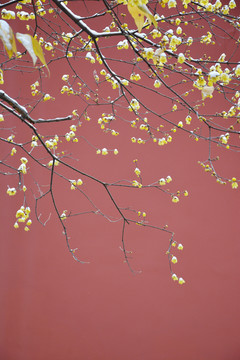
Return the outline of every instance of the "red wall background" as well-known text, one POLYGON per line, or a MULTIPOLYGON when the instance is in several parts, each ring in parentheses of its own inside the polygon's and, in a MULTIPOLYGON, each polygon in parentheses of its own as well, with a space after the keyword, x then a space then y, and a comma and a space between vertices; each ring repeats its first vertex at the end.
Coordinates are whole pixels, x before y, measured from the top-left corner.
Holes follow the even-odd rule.
MULTIPOLYGON (((80 359, 95 360, 125 359, 152 360, 236 360, 240 359, 240 318, 239 305, 240 301, 239 234, 239 190, 232 190, 230 186, 221 186, 197 164, 197 160, 205 160, 208 156, 206 144, 193 141, 181 133, 169 146, 160 148, 147 143, 140 158, 140 152, 142 148, 126 140, 124 135, 113 140, 106 136, 102 138, 102 147, 106 144, 121 149, 117 157, 112 156, 96 158, 95 151, 90 150, 84 141, 79 146, 79 168, 105 179, 133 178, 133 159, 137 158, 146 183, 171 174, 174 180, 172 187, 182 190, 188 189, 190 195, 174 205, 167 196, 150 191, 140 193, 141 190, 114 192, 123 207, 129 205, 146 211, 150 222, 161 226, 166 224, 175 232, 177 241, 184 244, 184 250, 178 256, 179 262, 173 268, 187 280, 185 285, 179 286, 172 282, 165 253, 169 238, 167 234, 131 225, 126 229, 126 248, 133 251, 132 265, 136 270, 143 270, 141 274, 133 275, 125 264, 121 250, 121 224, 108 223, 103 218, 92 215, 81 217, 72 222, 71 238, 74 246, 78 247, 82 258, 91 263, 83 265, 75 262, 69 254, 59 224, 48 200, 42 204, 43 218, 53 213, 45 228, 35 221, 28 233, 13 228, 17 205, 21 206, 22 198, 9 198, 6 193, 7 185, 11 185, 9 178, 2 176, 1 183, 0 301, 0 360, 76 360, 80 359)), ((223 152, 219 149, 216 153, 221 155, 223 175, 239 177, 238 154, 223 152)), ((100 207, 111 213, 112 205, 106 198, 103 191, 87 182, 86 185, 100 207)), ((63 210, 66 206, 75 207, 73 193, 68 189, 64 192, 56 183, 56 197, 63 210), (74 205, 68 205, 71 199, 74 205)), ((29 89, 20 76, 13 79, 10 74, 7 89, 11 95, 16 89, 26 95, 29 89)), ((100 143, 91 127, 82 126, 81 134, 100 143)), ((69 101, 57 103, 59 113, 64 112, 73 105, 75 100, 64 98, 69 101)), ((62 69, 58 68, 51 78, 53 90, 59 91, 60 83, 54 76, 60 76, 62 69)), ((32 178, 45 179, 34 166, 30 169, 32 178)), ((27 131, 12 118, 12 123, 19 127, 17 131, 27 131)), ((47 110, 43 117, 56 109, 56 104, 47 110)), ((6 151, 1 143, 1 155, 6 151)), ((119 129, 124 131, 124 126, 119 124, 119 129)), ((35 81, 29 75, 29 83, 35 81)), ((32 192, 36 191, 32 182, 32 192)))

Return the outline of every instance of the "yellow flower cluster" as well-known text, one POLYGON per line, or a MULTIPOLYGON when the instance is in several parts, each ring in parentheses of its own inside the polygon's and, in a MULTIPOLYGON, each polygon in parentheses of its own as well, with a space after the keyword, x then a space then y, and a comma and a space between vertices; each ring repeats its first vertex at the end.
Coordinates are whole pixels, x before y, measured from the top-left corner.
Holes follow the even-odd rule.
POLYGON ((30 85, 30 87, 32 91, 31 93, 32 95, 33 96, 37 95, 39 92, 40 91, 36 88, 40 85, 38 80, 37 82, 36 80, 36 82, 30 85))
POLYGON ((129 47, 128 41, 125 39, 125 40, 118 42, 117 47, 118 50, 124 49, 128 49, 129 47))
POLYGON ((15 223, 14 224, 14 228, 19 228, 19 223, 24 223, 26 224, 24 228, 25 231, 29 231, 30 230, 29 227, 32 223, 32 220, 30 219, 29 218, 31 210, 30 207, 27 207, 21 206, 19 210, 17 210, 16 215, 16 219, 17 219, 15 223))
POLYGON ((74 190, 78 187, 76 186, 81 186, 83 183, 82 179, 79 178, 78 180, 69 180, 69 181, 71 185, 71 190, 74 190))
MULTIPOLYGON (((105 126, 115 120, 115 118, 113 114, 107 114, 103 113, 101 117, 98 119, 98 123, 103 131, 104 128, 105 130, 105 126)), ((111 131, 112 135, 116 136, 120 134, 117 131, 113 130, 111 131)))
POLYGON ((137 99, 132 99, 128 108, 130 112, 131 111, 135 111, 135 112, 140 109, 140 105, 137 99))
POLYGON ((2 19, 8 20, 13 19, 17 18, 16 17, 15 12, 10 10, 6 10, 5 7, 3 10, 2 8, 1 15, 2 19))
POLYGON ((141 78, 140 74, 136 73, 138 74, 132 73, 130 76, 130 80, 135 81, 139 81, 141 78))
POLYGON ((132 143, 145 144, 146 142, 146 141, 140 138, 137 139, 136 137, 132 137, 131 139, 132 143))
MULTIPOLYGON (((48 149, 57 149, 57 147, 59 139, 58 135, 55 135, 53 139, 52 138, 45 141, 45 144, 48 149)), ((35 137, 33 141, 37 141, 35 137)))
POLYGON ((71 124, 73 125, 70 125, 70 131, 65 134, 65 139, 69 142, 71 139, 74 142, 78 142, 78 138, 76 136, 77 126, 75 124, 71 124))
POLYGON ((173 272, 172 277, 173 281, 179 281, 177 282, 181 285, 185 283, 185 280, 181 277, 177 278, 179 277, 174 273, 173 272))
POLYGON ((46 164, 50 167, 51 167, 53 166, 53 162, 55 166, 57 166, 61 163, 57 160, 53 161, 54 160, 50 160, 48 164, 46 164))
POLYGON ((207 34, 202 36, 200 42, 208 45, 209 44, 212 42, 212 33, 208 31, 207 34))
POLYGON ((142 188, 142 184, 136 180, 133 180, 132 185, 135 187, 142 188))
POLYGON ((219 140, 221 143, 226 145, 228 142, 230 136, 229 133, 225 133, 227 134, 221 135, 219 136, 219 140))
POLYGON ((163 186, 167 184, 165 183, 170 183, 172 181, 172 177, 170 175, 165 178, 162 178, 158 181, 159 185, 163 186))
MULTIPOLYGON (((172 276, 173 281, 176 281, 181 285, 185 283, 185 280, 181 277, 177 278, 179 277, 175 274, 177 273, 172 273, 172 274, 171 278, 172 276)), ((173 241, 171 244, 172 247, 177 247, 178 250, 182 251, 183 249, 183 245, 180 243, 175 242, 177 241, 173 241)), ((174 264, 176 264, 178 261, 177 257, 171 254, 171 255, 169 255, 170 251, 168 249, 167 253, 170 257, 171 256, 171 262, 174 264)))
POLYGON ((21 20, 26 21, 30 20, 34 20, 35 18, 35 14, 33 12, 29 13, 25 11, 18 11, 17 13, 17 17, 21 20))
POLYGON ((33 135, 32 138, 31 147, 33 148, 37 146, 38 146, 37 140, 38 142, 38 137, 35 135, 33 135))

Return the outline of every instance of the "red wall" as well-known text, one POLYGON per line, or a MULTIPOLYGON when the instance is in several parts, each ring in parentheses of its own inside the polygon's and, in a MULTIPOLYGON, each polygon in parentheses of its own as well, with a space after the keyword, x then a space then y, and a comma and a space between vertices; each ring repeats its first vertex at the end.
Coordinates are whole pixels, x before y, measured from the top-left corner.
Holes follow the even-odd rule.
MULTIPOLYGON (((184 250, 178 256, 179 262, 173 268, 187 280, 185 285, 179 286, 172 281, 165 252, 168 246, 169 234, 142 228, 132 224, 126 228, 126 248, 133 251, 131 265, 137 270, 142 270, 141 274, 133 275, 125 264, 121 249, 121 224, 108 222, 99 216, 90 215, 79 217, 71 223, 71 246, 79 248, 79 257, 91 263, 82 265, 73 260, 67 249, 61 228, 48 198, 39 206, 45 220, 51 212, 51 219, 44 228, 33 218, 33 224, 28 234, 21 229, 14 230, 15 212, 22 203, 22 196, 10 197, 6 194, 7 185, 14 185, 17 180, 2 175, 1 198, 0 286, 0 360, 7 360, 112 360, 160 360, 240 360, 239 304, 240 300, 239 237, 239 191, 231 189, 230 185, 221 186, 197 164, 197 160, 205 160, 208 155, 207 143, 194 141, 185 136, 178 135, 171 144, 162 148, 147 143, 144 148, 133 144, 123 136, 119 138, 100 137, 94 132, 97 128, 93 122, 82 127, 80 133, 96 143, 120 148, 119 156, 96 157, 95 152, 83 141, 78 144, 79 168, 104 180, 108 178, 112 181, 122 178, 133 179, 134 159, 138 158, 145 182, 149 183, 170 174, 174 179, 171 189, 189 190, 189 197, 183 199, 177 204, 173 204, 170 198, 153 190, 146 191, 138 190, 113 192, 122 207, 131 206, 147 212, 147 218, 152 224, 162 226, 166 223, 175 233, 176 240, 184 244, 184 250)), ((86 204, 66 187, 65 193, 57 181, 55 187, 58 206, 62 209, 75 209, 86 204)), ((84 189, 90 193, 99 207, 110 214, 114 213, 113 207, 101 188, 84 178, 84 189)), ((221 155, 223 175, 240 177, 237 154, 222 152, 219 148, 215 153, 221 155)), ((39 184, 44 185, 50 177, 31 164, 31 174, 27 179, 29 205, 35 207, 30 192, 37 193, 33 180, 40 177, 39 184)), ((49 107, 49 112, 67 113, 67 108, 76 107, 76 100, 65 97, 65 102, 61 101, 49 107)), ((28 95, 29 89, 20 74, 14 84, 6 87, 10 95, 17 89, 28 95)), ((11 126, 17 126, 22 138, 27 135, 17 119, 9 119, 11 126)), ((51 73, 52 88, 60 86, 61 82, 54 81, 55 75, 51 73)), ((9 152, 1 142, 1 154, 9 152)), ((56 77, 62 75, 62 68, 57 68, 56 77)), ((47 130, 55 134, 55 128, 51 127, 47 130)), ((119 130, 125 131, 124 125, 119 125, 119 130)), ((29 83, 36 81, 29 76, 29 83)), ((46 131, 38 126, 40 133, 46 131)), ((46 111, 41 117, 49 115, 46 111)), ((100 115, 96 111, 95 118, 100 115)))

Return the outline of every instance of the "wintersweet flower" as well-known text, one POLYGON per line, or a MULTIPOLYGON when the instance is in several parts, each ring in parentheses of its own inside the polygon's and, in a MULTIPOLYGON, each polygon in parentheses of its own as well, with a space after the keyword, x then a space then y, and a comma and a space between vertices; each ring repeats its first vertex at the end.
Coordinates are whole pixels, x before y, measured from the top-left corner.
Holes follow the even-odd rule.
POLYGON ((236 6, 236 2, 234 0, 230 0, 229 4, 228 4, 230 9, 234 9, 236 6))
POLYGON ((24 164, 27 164, 28 160, 27 158, 23 157, 19 160, 24 164))
POLYGON ((171 262, 175 264, 178 262, 177 257, 176 256, 172 256, 171 262))
POLYGON ((8 188, 7 190, 7 194, 10 196, 14 196, 16 193, 17 192, 15 188, 8 188))
POLYGON ((13 142, 15 135, 10 135, 7 139, 8 142, 13 142))
POLYGON ((154 83, 154 87, 157 88, 159 88, 161 85, 162 84, 160 80, 156 79, 154 83))
POLYGON ((69 77, 69 75, 68 74, 64 74, 62 77, 63 82, 64 81, 68 81, 69 77))
POLYGON ((142 186, 143 185, 136 180, 133 180, 132 185, 135 187, 141 188, 142 186))
POLYGON ((179 25, 176 30, 176 32, 179 36, 182 32, 182 29, 179 25))
POLYGON ((137 176, 139 177, 141 173, 140 169, 136 167, 134 171, 137 176))
POLYGON ((108 154, 108 150, 105 148, 103 148, 102 151, 102 155, 107 155, 108 154))
POLYGON ((236 179, 234 176, 231 181, 232 181, 232 185, 231 183, 232 189, 237 189, 238 187, 238 182, 237 184, 236 179))
POLYGON ((24 174, 28 173, 27 172, 26 166, 25 163, 23 163, 18 167, 18 171, 23 173, 24 174))
POLYGON ((65 220, 67 217, 66 212, 67 214, 67 210, 64 210, 60 217, 62 219, 60 220, 65 220))
POLYGON ((166 177, 166 182, 169 183, 173 180, 172 179, 170 175, 166 177))
POLYGON ((181 276, 178 281, 180 285, 184 284, 185 282, 185 281, 181 276))
POLYGON ((179 53, 178 58, 178 63, 183 64, 184 63, 186 59, 183 53, 179 53))
POLYGON ((178 279, 177 275, 174 273, 173 272, 172 277, 173 281, 177 281, 178 279))
POLYGON ((183 246, 180 242, 180 245, 179 243, 177 247, 178 249, 179 250, 183 250, 183 246))
POLYGON ((91 63, 95 63, 95 59, 92 55, 91 52, 87 52, 86 57, 85 55, 85 59, 90 61, 91 63))
POLYGON ((165 185, 166 184, 166 180, 163 178, 162 178, 158 181, 161 186, 165 185))
POLYGON ((76 180, 69 180, 71 185, 71 190, 75 190, 76 188, 77 183, 76 180))
POLYGON ((71 131, 75 132, 77 129, 76 125, 71 125, 70 128, 71 131))

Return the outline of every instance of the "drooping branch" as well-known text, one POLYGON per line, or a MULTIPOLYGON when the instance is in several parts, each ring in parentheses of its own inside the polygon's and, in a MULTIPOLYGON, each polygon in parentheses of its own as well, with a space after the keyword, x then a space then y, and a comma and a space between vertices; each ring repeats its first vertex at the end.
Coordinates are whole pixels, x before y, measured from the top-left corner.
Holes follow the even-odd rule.
POLYGON ((12 109, 16 110, 17 114, 13 111, 13 114, 18 116, 19 115, 22 120, 24 120, 28 121, 32 124, 42 123, 59 122, 64 121, 71 120, 73 116, 69 115, 65 117, 57 117, 53 119, 44 119, 40 118, 35 120, 29 114, 25 107, 21 105, 14 99, 7 94, 2 90, 0 90, 0 99, 1 99, 9 104, 12 108, 6 108, 3 103, 0 103, 0 105, 6 109, 11 112, 12 109))

